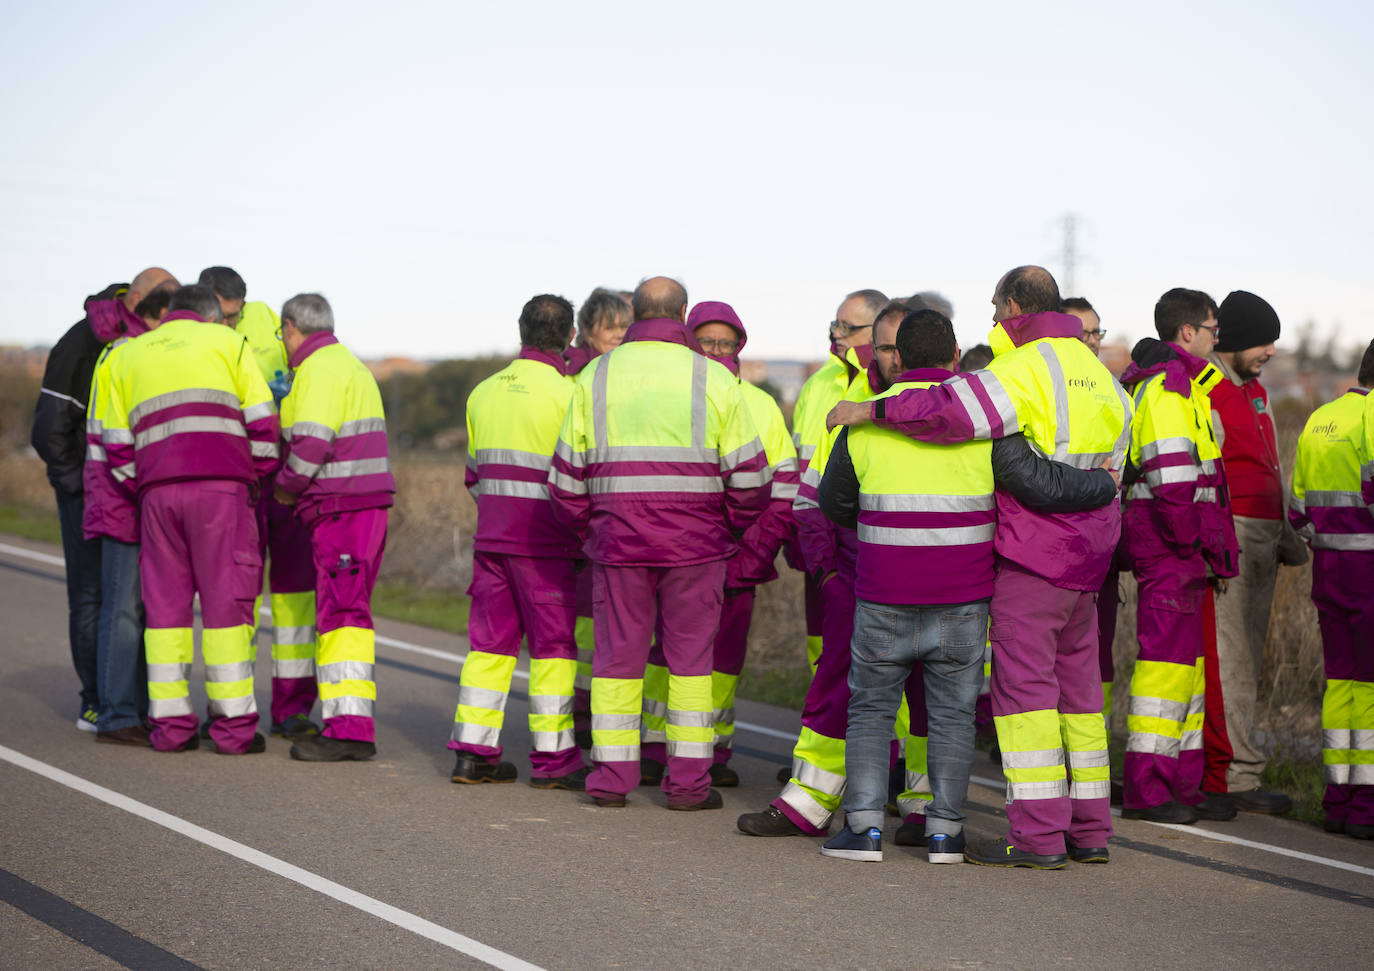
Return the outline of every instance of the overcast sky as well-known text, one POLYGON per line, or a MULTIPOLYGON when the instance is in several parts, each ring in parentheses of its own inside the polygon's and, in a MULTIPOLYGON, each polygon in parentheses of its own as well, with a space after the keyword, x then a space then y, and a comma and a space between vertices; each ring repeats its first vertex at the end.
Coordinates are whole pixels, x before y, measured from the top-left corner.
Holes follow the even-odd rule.
POLYGON ((0 343, 51 344, 80 316, 83 297, 154 263, 189 281, 207 264, 232 264, 247 280, 250 297, 279 305, 296 291, 320 290, 334 303, 340 338, 364 356, 452 357, 513 349, 520 305, 542 291, 581 301, 596 284, 629 288, 647 274, 678 275, 694 300, 730 301, 749 327, 751 356, 816 358, 824 354, 826 326, 845 291, 872 286, 896 296, 936 288, 954 300, 956 330, 966 347, 986 336, 993 283, 1010 266, 1041 262, 1063 280, 1061 216, 1078 214, 1080 260, 1073 289, 1095 302, 1112 336, 1149 334, 1154 300, 1169 286, 1256 291, 1276 306, 1288 338, 1306 318, 1350 343, 1374 338, 1374 298, 1368 275, 1374 241, 1372 4, 1359 2, 836 4, 457 3, 88 3, 6 1, 0 45, 0 343))

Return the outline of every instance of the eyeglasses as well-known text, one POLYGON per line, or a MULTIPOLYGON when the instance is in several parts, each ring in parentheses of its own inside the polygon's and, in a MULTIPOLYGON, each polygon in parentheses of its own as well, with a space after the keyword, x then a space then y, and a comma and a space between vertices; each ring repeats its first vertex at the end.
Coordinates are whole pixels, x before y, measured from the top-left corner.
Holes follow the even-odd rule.
POLYGON ((832 320, 829 325, 829 331, 832 336, 839 336, 848 337, 862 330, 871 328, 873 324, 868 324, 852 325, 842 321, 836 320, 832 320))
POLYGON ((723 355, 732 354, 738 349, 739 341, 731 339, 698 339, 698 343, 705 352, 723 355))
POLYGON ((278 341, 282 341, 284 340, 283 336, 282 325, 279 324, 275 330, 275 336, 278 341))
POLYGON ((1088 340, 1095 339, 1100 340, 1104 338, 1108 331, 1100 328, 1096 330, 1083 330, 1083 339, 1088 340))
POLYGON ((1197 329, 1206 330, 1210 332, 1215 338, 1219 331, 1219 325, 1214 325, 1199 324, 1194 325, 1197 329))

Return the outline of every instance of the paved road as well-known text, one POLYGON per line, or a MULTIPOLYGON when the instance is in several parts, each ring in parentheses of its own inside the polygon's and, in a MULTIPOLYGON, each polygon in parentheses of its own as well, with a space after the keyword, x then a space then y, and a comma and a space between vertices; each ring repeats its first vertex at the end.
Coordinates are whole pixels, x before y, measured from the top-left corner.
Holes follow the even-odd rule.
MULTIPOLYGON (((204 751, 172 755, 101 745, 73 727, 77 696, 67 654, 59 549, 0 536, 0 966, 20 968, 478 967, 611 968, 846 968, 1106 966, 1125 968, 1270 967, 1368 968, 1374 948, 1374 847, 1288 820, 1253 817, 1178 830, 1120 819, 1110 864, 1045 872, 928 865, 918 851, 889 846, 879 866, 824 859, 814 839, 755 839, 735 832, 735 815, 763 807, 775 794, 774 772, 787 760, 796 713, 750 703, 741 705, 738 766, 745 785, 725 792, 725 811, 669 815, 659 792, 640 790, 625 810, 599 810, 579 795, 509 786, 459 787, 448 782, 451 759, 444 747, 456 694, 458 638, 395 622, 380 624, 378 758, 365 764, 317 765, 289 761, 286 742, 270 739, 264 755, 230 758, 204 751)), ((973 836, 1001 835, 1001 794, 989 778, 971 792, 973 836)), ((512 701, 510 751, 527 777, 524 697, 512 701)), ((997 774, 979 759, 978 777, 997 774)))

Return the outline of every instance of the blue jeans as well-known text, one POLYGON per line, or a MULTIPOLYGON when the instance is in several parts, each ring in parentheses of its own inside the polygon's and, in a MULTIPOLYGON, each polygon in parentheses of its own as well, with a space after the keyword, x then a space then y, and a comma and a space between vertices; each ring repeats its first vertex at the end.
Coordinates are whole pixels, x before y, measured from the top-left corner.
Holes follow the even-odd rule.
POLYGON ((883 825, 884 807, 888 792, 890 745, 899 704, 917 662, 923 666, 929 733, 927 762, 933 799, 926 811, 926 835, 961 833, 974 745, 974 708, 982 680, 982 663, 987 636, 989 606, 987 602, 935 607, 879 604, 859 599, 856 606, 848 684, 851 692, 846 739, 847 788, 843 803, 849 828, 856 832, 883 825))
POLYGON ((69 636, 72 661, 80 683, 80 700, 82 710, 99 707, 97 664, 97 629, 101 598, 101 541, 83 539, 82 524, 85 497, 55 489, 66 570, 66 579, 69 614, 69 636))
POLYGON ((98 630, 98 666, 100 705, 98 730, 104 732, 139 724, 146 715, 148 707, 147 674, 143 640, 144 630, 144 615, 139 572, 139 546, 105 538, 101 541, 102 591, 98 630))

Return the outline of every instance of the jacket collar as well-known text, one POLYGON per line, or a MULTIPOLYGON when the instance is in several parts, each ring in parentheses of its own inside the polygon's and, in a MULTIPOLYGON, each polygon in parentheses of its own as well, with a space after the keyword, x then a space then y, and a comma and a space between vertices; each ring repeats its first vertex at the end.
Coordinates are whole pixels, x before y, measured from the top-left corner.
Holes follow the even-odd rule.
POLYGON ((309 335, 290 357, 289 368, 296 369, 314 352, 326 346, 338 343, 333 333, 328 331, 319 331, 309 335))
POLYGON ((567 372, 566 363, 562 356, 528 345, 523 345, 517 359, 534 361, 545 364, 557 370, 560 375, 566 376, 567 372))
POLYGON ((205 323, 205 319, 191 310, 179 310, 170 312, 164 317, 162 323, 165 324, 180 320, 188 320, 205 323))
POLYGON ((989 334, 988 342, 996 356, 1041 339, 1061 337, 1080 339, 1082 332, 1082 322, 1075 316, 1057 312, 1037 312, 1009 318, 998 323, 989 334))
POLYGON ((637 341, 658 341, 679 344, 701 354, 701 348, 693 336, 688 332, 683 322, 665 318, 655 318, 638 321, 632 324, 622 339, 622 344, 637 341))

